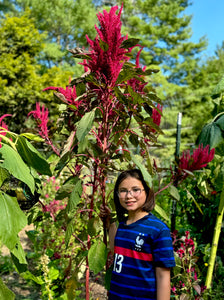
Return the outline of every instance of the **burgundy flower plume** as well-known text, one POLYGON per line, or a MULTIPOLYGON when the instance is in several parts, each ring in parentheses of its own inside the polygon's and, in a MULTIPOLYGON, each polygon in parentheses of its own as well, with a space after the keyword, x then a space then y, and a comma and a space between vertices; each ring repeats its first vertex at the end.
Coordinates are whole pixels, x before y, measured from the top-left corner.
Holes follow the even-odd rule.
POLYGON ((214 148, 209 151, 209 145, 207 145, 204 149, 202 143, 199 147, 193 150, 193 154, 191 155, 189 150, 184 151, 179 161, 178 170, 182 172, 185 170, 192 172, 196 170, 199 170, 207 166, 207 164, 213 160, 215 152, 215 150, 214 148))
POLYGON ((87 55, 91 58, 86 62, 81 63, 86 67, 93 73, 95 73, 97 77, 105 82, 107 86, 113 87, 115 83, 125 61, 129 60, 129 57, 125 55, 129 52, 129 51, 121 47, 122 43, 127 37, 121 36, 121 26, 122 24, 120 18, 122 6, 117 16, 116 13, 118 6, 113 6, 109 13, 105 10, 97 15, 100 23, 100 28, 95 26, 98 36, 92 41, 87 35, 87 40, 90 46, 90 54, 87 55))

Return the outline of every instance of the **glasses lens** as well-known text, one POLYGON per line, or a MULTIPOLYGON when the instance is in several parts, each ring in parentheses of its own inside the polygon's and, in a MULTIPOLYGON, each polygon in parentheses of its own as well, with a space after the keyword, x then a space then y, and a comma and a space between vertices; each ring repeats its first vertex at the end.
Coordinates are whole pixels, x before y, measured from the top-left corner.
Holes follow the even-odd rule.
POLYGON ((118 192, 118 196, 121 198, 125 198, 128 194, 129 192, 131 196, 136 197, 140 195, 141 191, 141 189, 137 188, 139 189, 135 188, 137 189, 133 189, 129 191, 127 190, 121 190, 118 192))

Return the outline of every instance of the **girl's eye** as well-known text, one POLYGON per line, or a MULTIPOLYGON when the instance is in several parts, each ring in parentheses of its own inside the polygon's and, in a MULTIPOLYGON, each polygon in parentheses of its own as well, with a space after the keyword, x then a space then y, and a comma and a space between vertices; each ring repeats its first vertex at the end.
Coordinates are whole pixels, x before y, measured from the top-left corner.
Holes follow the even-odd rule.
POLYGON ((138 188, 133 188, 132 191, 135 192, 139 192, 141 190, 138 188))

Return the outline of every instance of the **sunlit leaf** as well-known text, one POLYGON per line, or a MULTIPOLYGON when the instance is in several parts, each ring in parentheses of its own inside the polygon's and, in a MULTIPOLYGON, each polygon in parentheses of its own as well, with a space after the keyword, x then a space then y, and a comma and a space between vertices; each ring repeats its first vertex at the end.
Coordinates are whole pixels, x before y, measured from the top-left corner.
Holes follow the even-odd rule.
POLYGON ((98 274, 104 267, 106 263, 108 253, 106 245, 102 242, 100 241, 96 241, 91 247, 88 253, 88 258, 90 270, 91 270, 95 273, 93 274, 98 274))
POLYGON ((85 114, 79 122, 77 128, 77 130, 76 135, 79 142, 81 142, 89 132, 91 130, 95 116, 95 110, 94 110, 85 114))
POLYGON ((34 193, 35 188, 35 184, 33 176, 32 176, 29 168, 22 159, 20 155, 13 149, 9 146, 5 144, 0 149, 0 153, 1 153, 4 160, 0 165, 2 167, 8 170, 15 177, 21 181, 28 185, 32 193, 34 193))
POLYGON ((136 165, 141 171, 145 180, 149 185, 151 188, 152 184, 152 178, 151 176, 144 165, 143 166, 142 160, 141 162, 138 158, 138 156, 131 154, 131 158, 134 164, 136 164, 136 165))
POLYGON ((18 240, 17 236, 20 231, 27 225, 27 220, 26 216, 22 211, 19 206, 16 198, 15 197, 11 197, 8 195, 0 191, 0 221, 1 219, 0 226, 0 239, 4 245, 5 245, 11 250, 14 248, 18 240))
POLYGON ((0 299, 3 300, 14 300, 15 298, 15 294, 9 289, 8 288, 3 282, 0 276, 0 299))
POLYGON ((161 207, 156 204, 154 210, 162 217, 167 221, 169 221, 169 218, 166 213, 161 207))
POLYGON ((52 176, 52 175, 49 164, 48 163, 44 157, 37 151, 31 143, 27 141, 27 139, 21 136, 19 136, 17 142, 17 149, 19 153, 28 166, 30 166, 36 170, 38 172, 45 175, 52 176))
POLYGON ((171 185, 168 190, 170 194, 172 197, 173 198, 179 201, 180 199, 180 195, 178 190, 175 186, 171 185))

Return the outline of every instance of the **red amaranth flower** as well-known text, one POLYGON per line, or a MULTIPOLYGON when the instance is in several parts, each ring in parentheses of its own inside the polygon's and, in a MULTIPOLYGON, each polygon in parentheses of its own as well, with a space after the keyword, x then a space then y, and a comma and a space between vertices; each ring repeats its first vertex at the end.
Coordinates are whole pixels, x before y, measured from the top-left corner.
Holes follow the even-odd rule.
POLYGON ((158 126, 160 125, 161 119, 161 115, 163 106, 159 104, 157 105, 157 109, 153 108, 152 113, 152 115, 153 123, 157 125, 158 126))
MULTIPOLYGON (((8 127, 5 123, 4 121, 3 123, 3 119, 8 116, 13 116, 10 114, 5 114, 1 117, 0 118, 0 127, 3 127, 1 128, 0 129, 0 135, 5 136, 7 134, 8 128, 8 127)), ((2 139, 0 137, 0 148, 2 147, 1 142, 2 139)))
POLYGON ((48 120, 48 111, 47 107, 46 110, 43 104, 42 109, 41 108, 39 103, 37 101, 36 106, 36 110, 34 111, 29 112, 28 116, 32 114, 33 116, 36 120, 38 125, 39 131, 40 136, 45 139, 48 138, 48 130, 47 126, 48 120))
POLYGON ((61 87, 54 87, 50 86, 52 87, 48 87, 44 89, 43 90, 43 91, 50 90, 54 90, 61 94, 57 95, 61 100, 69 105, 74 105, 78 109, 79 106, 82 102, 82 100, 76 101, 77 96, 76 92, 76 88, 75 86, 71 87, 67 86, 66 89, 65 89, 61 87))
POLYGON ((199 147, 193 150, 193 154, 191 156, 190 151, 191 150, 184 151, 180 159, 178 168, 180 169, 178 170, 187 170, 192 172, 193 171, 202 169, 202 168, 207 166, 207 164, 213 160, 215 152, 215 150, 214 148, 209 151, 209 145, 207 145, 204 149, 202 143, 199 147))
POLYGON ((121 36, 121 27, 122 23, 120 19, 122 7, 116 16, 116 11, 118 10, 118 6, 115 6, 110 9, 109 13, 105 10, 97 15, 100 23, 100 28, 95 26, 98 36, 93 40, 86 36, 88 42, 90 46, 90 54, 87 55, 91 58, 86 62, 80 63, 87 67, 93 73, 107 84, 107 86, 113 87, 125 61, 129 60, 129 57, 125 55, 130 51, 120 47, 122 43, 128 37, 121 36))

